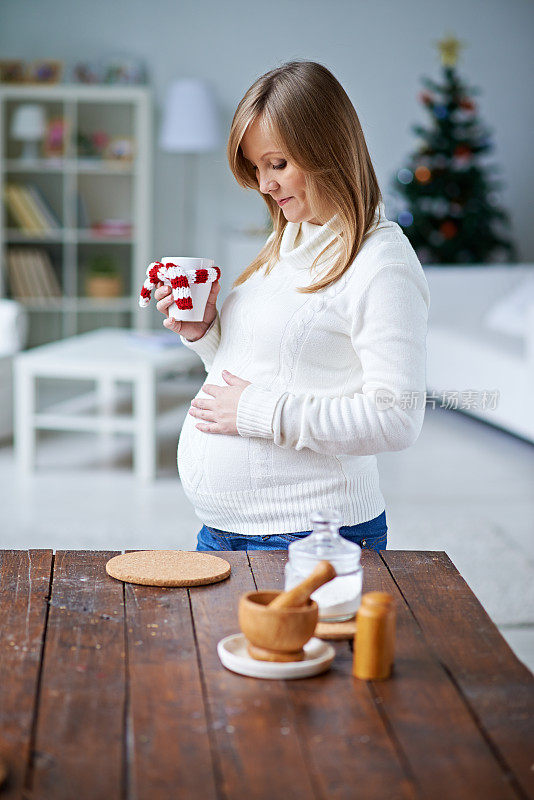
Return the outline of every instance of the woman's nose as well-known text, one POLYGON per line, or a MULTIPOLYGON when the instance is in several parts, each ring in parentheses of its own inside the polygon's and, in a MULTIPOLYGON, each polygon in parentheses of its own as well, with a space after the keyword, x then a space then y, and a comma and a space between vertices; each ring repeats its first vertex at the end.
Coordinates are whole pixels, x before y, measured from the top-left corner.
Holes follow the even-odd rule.
POLYGON ((260 176, 259 188, 262 193, 266 194, 273 190, 277 188, 278 184, 276 180, 266 177, 268 176, 262 177, 260 176))

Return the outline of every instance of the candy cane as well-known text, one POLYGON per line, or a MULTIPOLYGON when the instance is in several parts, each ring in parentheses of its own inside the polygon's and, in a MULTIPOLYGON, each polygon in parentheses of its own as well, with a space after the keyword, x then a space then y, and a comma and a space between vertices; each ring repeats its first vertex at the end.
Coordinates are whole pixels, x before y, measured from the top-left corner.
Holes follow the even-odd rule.
MULTIPOLYGON (((140 292, 139 304, 142 308, 148 306, 151 298, 152 291, 159 281, 166 285, 171 286, 174 301, 180 310, 192 309, 193 305, 190 285, 186 270, 177 264, 170 263, 152 262, 146 270, 146 279, 140 292)), ((214 282, 220 278, 220 270, 217 266, 208 268, 192 270, 189 274, 194 273, 193 283, 199 284, 209 281, 214 282)))

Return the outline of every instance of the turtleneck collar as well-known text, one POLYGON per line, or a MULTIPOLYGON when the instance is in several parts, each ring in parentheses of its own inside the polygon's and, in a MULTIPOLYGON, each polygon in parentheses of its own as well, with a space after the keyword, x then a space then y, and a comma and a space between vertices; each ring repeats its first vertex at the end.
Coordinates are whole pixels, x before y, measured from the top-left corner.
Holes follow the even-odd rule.
MULTIPOLYGON (((288 222, 284 230, 280 246, 280 259, 298 269, 305 269, 309 270, 313 262, 322 250, 336 238, 338 214, 336 214, 323 225, 318 225, 307 222, 298 223, 288 222), (294 246, 295 240, 300 229, 302 239, 296 248, 294 246)), ((380 227, 384 220, 388 222, 385 217, 384 203, 379 203, 375 211, 373 225, 377 222, 380 227)), ((324 256, 331 257, 329 253, 324 256)))

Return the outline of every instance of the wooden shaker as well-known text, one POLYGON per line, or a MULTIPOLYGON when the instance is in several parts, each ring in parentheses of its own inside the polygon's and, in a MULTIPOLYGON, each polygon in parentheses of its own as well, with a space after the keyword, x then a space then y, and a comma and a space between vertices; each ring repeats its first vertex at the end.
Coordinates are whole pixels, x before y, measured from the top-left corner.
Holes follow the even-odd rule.
POLYGON ((396 614, 392 596, 388 593, 375 591, 364 594, 356 617, 356 632, 354 642, 353 675, 364 680, 383 680, 390 676, 394 658, 395 622, 396 614))

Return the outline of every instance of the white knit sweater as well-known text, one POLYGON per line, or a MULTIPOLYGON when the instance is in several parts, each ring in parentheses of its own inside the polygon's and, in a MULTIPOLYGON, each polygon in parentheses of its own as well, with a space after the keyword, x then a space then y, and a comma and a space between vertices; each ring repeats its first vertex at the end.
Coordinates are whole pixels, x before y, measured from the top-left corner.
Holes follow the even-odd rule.
MULTIPOLYGON (((207 371, 206 383, 227 386, 221 374, 224 369, 252 383, 241 394, 237 412, 237 436, 202 432, 195 427, 199 419, 187 414, 178 443, 178 468, 184 490, 202 523, 226 531, 249 535, 265 535, 311 530, 310 515, 319 508, 329 507, 340 511, 345 526, 373 519, 386 508, 379 486, 376 453, 406 449, 417 440, 424 417, 426 338, 429 296, 425 275, 410 243, 398 225, 386 219, 382 203, 375 212, 375 229, 368 234, 355 260, 341 278, 325 290, 305 295, 294 290, 314 282, 310 267, 315 257, 335 235, 327 222, 323 227, 309 223, 286 223, 278 262, 267 277, 262 269, 229 293, 212 325, 198 342, 182 342, 201 356, 207 371), (402 401, 413 392, 419 393, 416 404, 402 401), (300 245, 293 247, 300 227, 300 245)), ((200 389, 196 397, 211 398, 200 389)))

